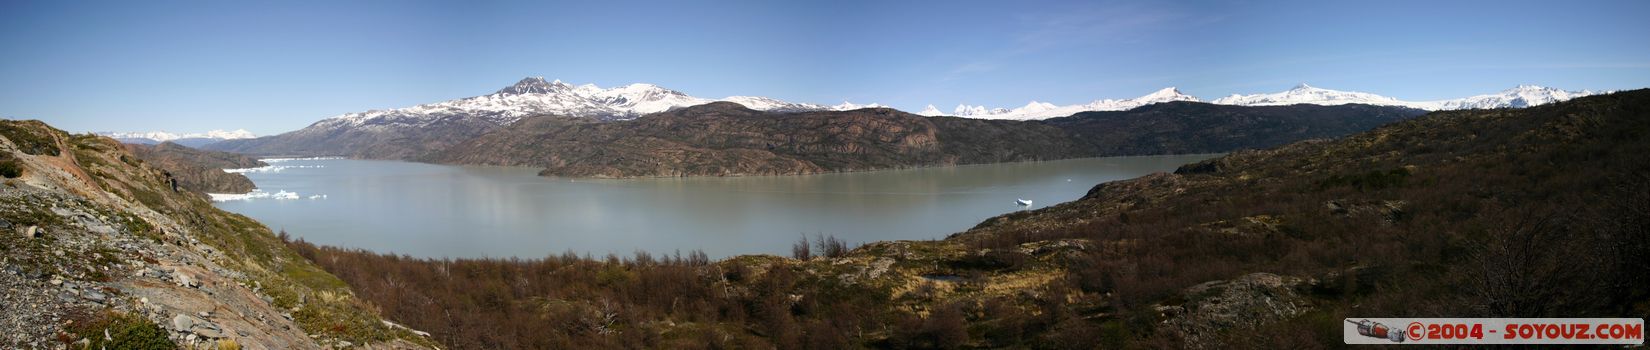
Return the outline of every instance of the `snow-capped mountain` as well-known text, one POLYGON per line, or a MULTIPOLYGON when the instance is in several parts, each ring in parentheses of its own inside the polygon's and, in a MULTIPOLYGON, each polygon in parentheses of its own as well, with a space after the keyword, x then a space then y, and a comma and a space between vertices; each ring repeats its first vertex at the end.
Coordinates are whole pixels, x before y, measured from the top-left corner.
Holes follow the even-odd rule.
POLYGON ((840 104, 830 106, 808 103, 793 103, 765 97, 745 96, 731 96, 718 101, 734 102, 751 109, 774 112, 828 111, 827 110, 841 111, 868 108, 890 108, 884 105, 876 103, 864 104, 858 104, 846 101, 840 104))
POLYGON ((209 143, 226 140, 256 138, 255 134, 243 129, 233 131, 213 130, 203 133, 189 133, 179 134, 162 131, 142 132, 94 132, 98 135, 110 137, 125 143, 156 144, 169 141, 193 147, 209 143))
MULTIPOLYGON (((1269 106, 1303 104, 1328 105, 1360 104, 1407 107, 1428 110, 1482 109, 1489 108, 1519 108, 1569 100, 1573 98, 1603 93, 1590 90, 1570 91, 1532 85, 1523 85, 1496 93, 1457 99, 1433 101, 1407 101, 1371 93, 1318 88, 1303 83, 1283 92, 1242 95, 1235 94, 1208 102, 1215 104, 1251 106, 1269 106)), ((1044 102, 1032 101, 1023 106, 1015 108, 998 108, 961 104, 947 114, 933 105, 928 105, 916 114, 928 116, 944 115, 988 119, 1033 120, 1067 116, 1086 111, 1114 111, 1127 110, 1151 104, 1175 101, 1201 101, 1196 97, 1188 95, 1171 86, 1141 97, 1126 99, 1103 99, 1084 104, 1062 106, 1044 102)))
POLYGON ((917 114, 930 116, 945 115, 974 118, 995 119, 1030 120, 1069 116, 1077 113, 1089 111, 1120 111, 1151 104, 1175 101, 1201 101, 1197 98, 1180 92, 1177 88, 1168 87, 1137 98, 1123 99, 1102 99, 1083 104, 1060 106, 1044 102, 1032 101, 1024 106, 1012 109, 1004 108, 990 108, 983 106, 959 105, 949 114, 942 113, 931 104, 917 114))
POLYGON ((930 104, 916 114, 927 116, 936 116, 945 115, 945 113, 940 111, 938 108, 931 104, 930 104))
POLYGON ((217 130, 213 130, 203 133, 193 133, 177 134, 163 131, 141 132, 97 132, 96 134, 113 138, 138 138, 149 139, 157 141, 168 141, 180 139, 191 138, 232 139, 253 138, 257 136, 252 133, 243 129, 233 130, 235 131, 217 130))
POLYGON ((1426 102, 1422 109, 1437 110, 1512 108, 1521 108, 1565 101, 1570 99, 1609 92, 1596 92, 1591 90, 1571 91, 1533 85, 1519 85, 1519 86, 1493 94, 1480 95, 1458 99, 1426 102))
POLYGON ((1520 108, 1564 101, 1574 98, 1600 93, 1589 90, 1571 91, 1532 85, 1522 85, 1493 94, 1481 95, 1457 99, 1433 101, 1405 101, 1390 97, 1369 93, 1334 90, 1313 87, 1304 83, 1284 92, 1246 95, 1236 94, 1210 101, 1215 104, 1258 106, 1304 104, 1328 105, 1361 104, 1408 107, 1426 110, 1484 109, 1493 108, 1520 108))
POLYGON ((301 155, 344 155, 374 158, 407 158, 457 143, 506 126, 528 116, 543 115, 588 118, 605 121, 625 120, 672 109, 722 101, 738 103, 755 110, 786 112, 857 109, 883 106, 878 104, 865 105, 846 103, 832 106, 789 102, 766 97, 736 96, 718 100, 701 98, 650 84, 633 84, 610 88, 603 88, 592 84, 574 85, 558 81, 547 81, 540 77, 530 77, 490 94, 401 108, 349 113, 322 120, 300 130, 263 138, 216 143, 206 148, 217 150, 247 153, 301 155))
POLYGON ((1318 88, 1303 83, 1283 92, 1245 95, 1235 94, 1213 100, 1211 103, 1217 104, 1251 106, 1268 106, 1302 104, 1328 105, 1359 104, 1414 107, 1415 103, 1370 93, 1343 91, 1318 88))
POLYGON ((389 110, 376 110, 340 115, 321 122, 329 125, 376 126, 414 126, 455 116, 465 116, 482 120, 498 125, 505 125, 529 115, 555 115, 593 118, 603 120, 623 120, 672 109, 720 101, 736 102, 756 110, 787 112, 823 110, 843 110, 883 106, 878 104, 865 105, 846 103, 832 106, 804 103, 793 103, 765 97, 735 96, 717 100, 701 98, 650 84, 632 84, 606 89, 592 84, 572 85, 557 80, 548 82, 541 77, 529 77, 492 94, 389 110))

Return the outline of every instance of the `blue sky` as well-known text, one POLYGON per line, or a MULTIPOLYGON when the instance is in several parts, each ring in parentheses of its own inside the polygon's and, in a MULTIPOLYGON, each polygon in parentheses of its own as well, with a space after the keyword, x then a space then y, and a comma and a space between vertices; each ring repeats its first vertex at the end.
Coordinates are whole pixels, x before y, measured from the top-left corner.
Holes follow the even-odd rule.
POLYGON ((291 131, 328 116, 370 109, 392 108, 490 93, 528 75, 609 86, 645 81, 699 96, 760 95, 801 102, 878 102, 914 112, 931 103, 947 110, 959 103, 1012 107, 1034 100, 1065 104, 1142 95, 1170 85, 1207 100, 1229 94, 1281 91, 1303 81, 1324 88, 1373 92, 1409 100, 1445 99, 1492 92, 1527 83, 1571 89, 1624 89, 1650 86, 1650 1, 1298 1, 1117 2, 959 1, 743 1, 441 2, 409 1, 57 1, 23 2, 0 0, 0 117, 42 119, 68 131, 198 131, 244 128, 263 135, 291 131))

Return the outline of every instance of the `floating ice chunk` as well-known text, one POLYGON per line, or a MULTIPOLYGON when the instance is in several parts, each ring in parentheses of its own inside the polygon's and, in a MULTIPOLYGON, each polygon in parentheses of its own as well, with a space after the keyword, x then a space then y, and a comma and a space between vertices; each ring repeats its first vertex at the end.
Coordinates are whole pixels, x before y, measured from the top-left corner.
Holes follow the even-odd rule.
POLYGON ((269 165, 267 166, 251 168, 226 169, 222 170, 227 173, 255 173, 278 172, 286 169, 305 168, 325 168, 321 165, 292 165, 288 166, 284 165, 269 165))
POLYGON ((293 158, 265 158, 260 160, 266 163, 276 163, 290 161, 324 160, 328 160, 345 159, 342 157, 297 157, 293 158))
POLYGON ((217 202, 235 201, 244 200, 249 200, 256 197, 255 196, 261 192, 255 190, 254 192, 243 194, 228 194, 208 193, 208 195, 212 201, 217 202))
MULTIPOLYGON (((298 199, 302 197, 297 193, 281 190, 274 193, 266 192, 260 189, 254 189, 253 191, 243 194, 225 194, 207 193, 211 200, 215 202, 238 201, 247 201, 255 199, 278 199, 283 200, 298 199)), ((322 195, 323 199, 326 196, 322 195)))

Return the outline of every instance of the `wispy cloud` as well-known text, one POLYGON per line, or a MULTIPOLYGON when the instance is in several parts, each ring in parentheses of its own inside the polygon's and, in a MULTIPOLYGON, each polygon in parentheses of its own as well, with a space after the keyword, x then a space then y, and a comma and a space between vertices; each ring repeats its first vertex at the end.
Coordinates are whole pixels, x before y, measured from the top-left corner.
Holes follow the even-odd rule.
POLYGON ((948 81, 958 79, 965 75, 976 73, 990 72, 997 69, 999 65, 995 63, 986 61, 973 61, 958 65, 949 71, 942 77, 942 81, 948 81))

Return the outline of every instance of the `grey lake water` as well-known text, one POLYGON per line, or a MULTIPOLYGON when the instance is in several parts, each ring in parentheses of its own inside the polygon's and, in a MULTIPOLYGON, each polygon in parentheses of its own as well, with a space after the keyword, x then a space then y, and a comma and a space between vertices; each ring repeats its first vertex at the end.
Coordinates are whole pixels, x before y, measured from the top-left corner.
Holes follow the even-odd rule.
POLYGON ((660 253, 687 252, 698 248, 714 258, 743 254, 786 254, 801 234, 826 234, 854 243, 894 240, 938 239, 973 226, 987 218, 1027 208, 1016 204, 1016 197, 1034 200, 1033 209, 1077 199, 1096 184, 1165 171, 1216 155, 1175 155, 1169 156, 1116 157, 798 176, 722 177, 619 179, 578 179, 538 177, 534 168, 453 166, 391 161, 332 159, 278 160, 269 167, 245 173, 263 192, 251 198, 218 202, 220 208, 247 215, 271 227, 315 243, 424 257, 538 257, 570 251, 600 256, 610 253, 628 255, 638 250, 660 253))

